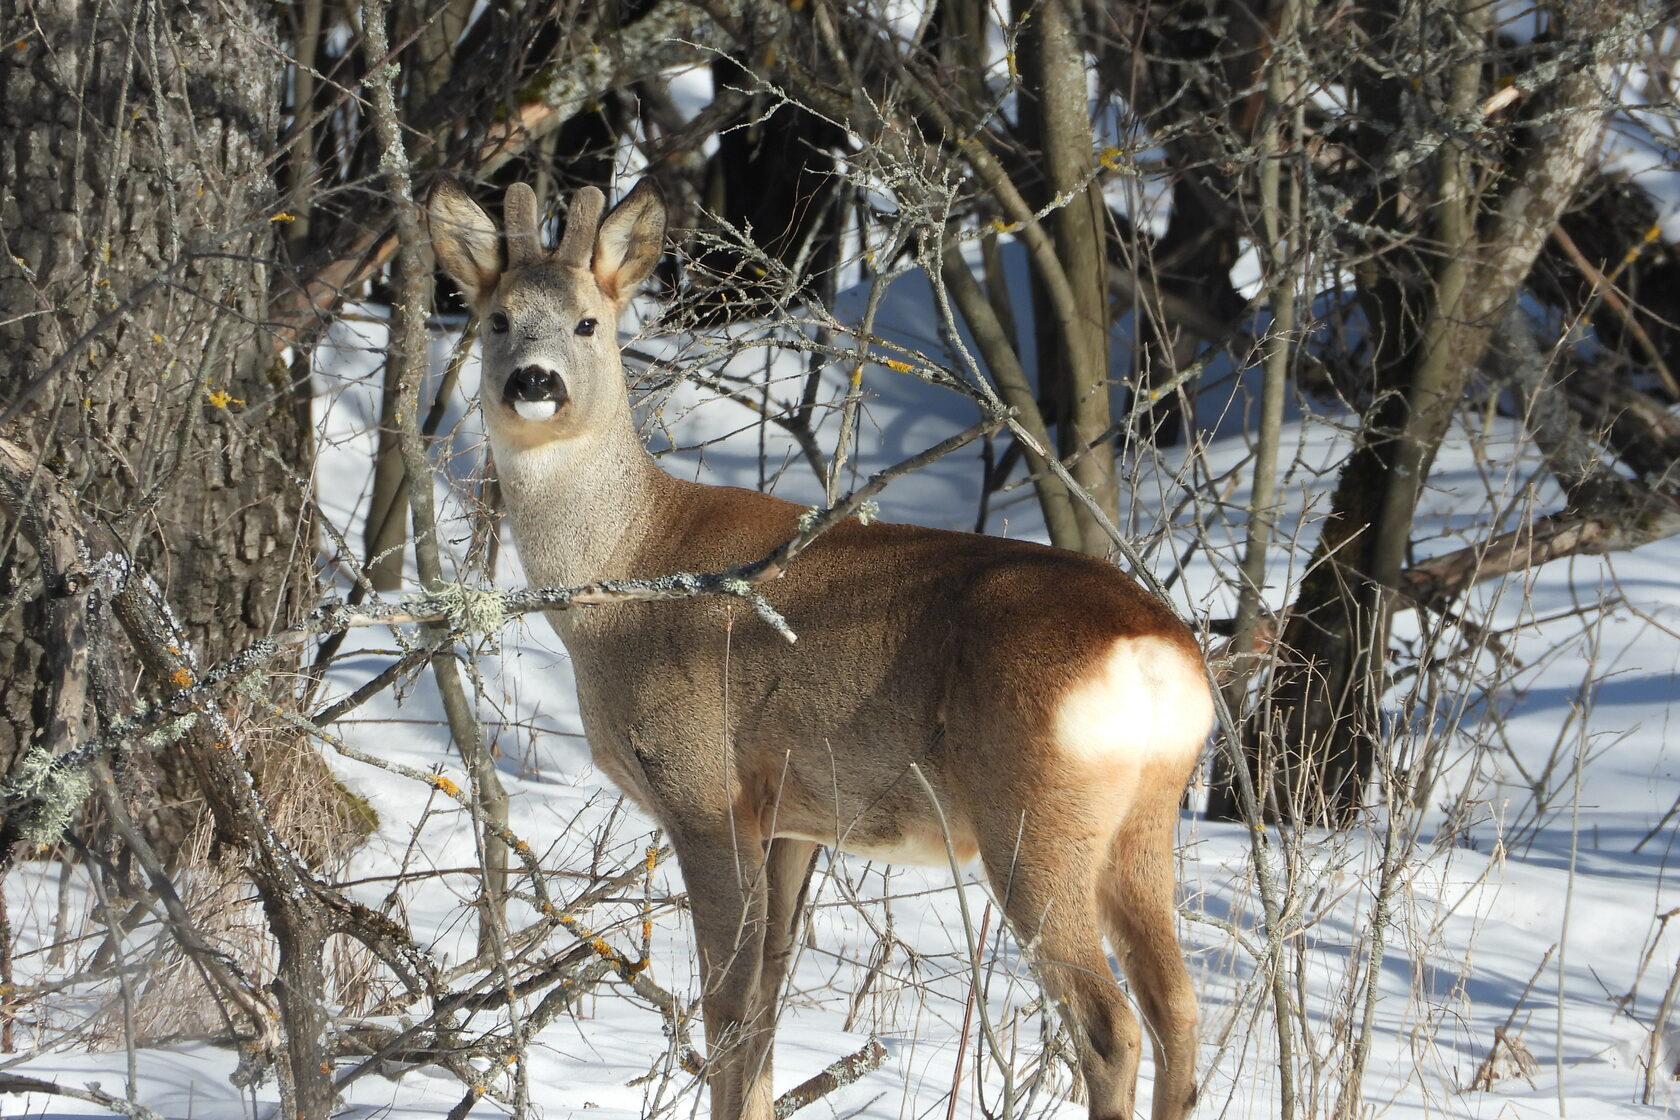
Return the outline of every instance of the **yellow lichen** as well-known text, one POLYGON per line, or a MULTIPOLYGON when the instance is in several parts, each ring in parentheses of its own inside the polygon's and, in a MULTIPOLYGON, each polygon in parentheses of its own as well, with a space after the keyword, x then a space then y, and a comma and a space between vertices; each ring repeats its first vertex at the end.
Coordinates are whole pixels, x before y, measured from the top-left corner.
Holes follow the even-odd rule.
POLYGON ((886 367, 897 372, 904 373, 908 373, 913 370, 913 366, 909 363, 895 359, 886 359, 883 363, 886 367))
POLYGON ((170 676, 171 682, 179 688, 185 688, 189 686, 193 683, 193 676, 185 667, 175 669, 170 676))
POLYGON ((435 788, 449 796, 456 797, 460 795, 460 787, 450 779, 442 775, 432 775, 430 782, 435 788))
POLYGON ((207 402, 212 406, 219 409, 226 409, 230 404, 237 405, 243 405, 246 401, 238 398, 234 398, 224 390, 218 389, 207 393, 207 402))

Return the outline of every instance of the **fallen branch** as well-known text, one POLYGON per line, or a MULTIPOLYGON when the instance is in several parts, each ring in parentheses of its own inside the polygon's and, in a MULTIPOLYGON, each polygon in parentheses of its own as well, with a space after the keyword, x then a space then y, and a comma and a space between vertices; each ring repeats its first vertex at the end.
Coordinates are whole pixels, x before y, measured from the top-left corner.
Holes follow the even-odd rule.
POLYGON ((1398 589, 1405 602, 1433 609, 1474 584, 1573 555, 1598 555, 1629 550, 1680 533, 1680 503, 1653 492, 1643 505, 1592 511, 1570 510, 1541 517, 1526 526, 1418 564, 1401 574, 1398 589))
POLYGON ((774 1103, 774 1120, 786 1120, 799 1110, 834 1091, 860 1079, 881 1066, 888 1053, 879 1041, 872 1037, 864 1047, 836 1061, 819 1073, 778 1097, 774 1103))
POLYGON ((66 1097, 94 1104, 135 1120, 164 1120, 160 1115, 147 1107, 104 1092, 95 1084, 79 1089, 36 1078, 11 1074, 0 1074, 0 1094, 38 1093, 66 1097))

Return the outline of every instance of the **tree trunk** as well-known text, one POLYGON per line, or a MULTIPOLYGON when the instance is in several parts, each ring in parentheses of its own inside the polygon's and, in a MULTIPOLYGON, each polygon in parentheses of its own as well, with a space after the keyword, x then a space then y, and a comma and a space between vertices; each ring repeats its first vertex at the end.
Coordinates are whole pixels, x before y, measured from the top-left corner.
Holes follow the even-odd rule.
MULTIPOLYGON (((1399 190, 1385 190, 1363 224, 1387 235, 1355 273, 1375 352, 1373 401, 1363 420, 1358 444, 1343 468, 1325 527, 1283 633, 1266 719, 1253 721, 1246 746, 1257 777, 1270 783, 1272 811, 1297 823, 1348 823, 1358 814, 1382 744, 1379 708, 1384 690, 1389 624, 1410 541, 1416 506, 1435 454, 1507 304, 1517 298, 1545 240, 1579 185, 1599 129, 1600 67, 1578 67, 1533 101, 1522 149, 1503 167, 1492 165, 1491 146, 1450 139, 1430 158, 1416 209, 1428 217, 1421 230, 1411 227, 1398 205, 1399 190), (1476 183, 1502 183, 1502 194, 1483 196, 1476 183)), ((1457 20, 1442 22, 1456 38, 1445 53, 1462 61, 1441 75, 1447 111, 1459 120, 1476 112, 1482 89, 1481 5, 1465 0, 1457 20)), ((1386 73, 1359 88, 1365 112, 1400 129, 1406 119, 1399 80, 1386 73)), ((1569 14, 1597 35, 1622 34, 1610 17, 1577 4, 1569 14)), ((1367 128, 1368 159, 1375 166, 1393 130, 1367 128)))
MULTIPOLYGON (((1086 82, 1087 67, 1080 41, 1080 8, 1069 0, 1017 0, 1013 11, 1021 42, 1019 57, 1023 81, 1021 127, 1028 148, 1043 153, 1043 180, 1027 195, 1036 208, 1059 199, 1047 222, 1075 301, 1069 316, 1058 316, 1035 277, 1034 298, 1038 337, 1040 392, 1048 403, 1046 419, 1057 425, 1060 455, 1076 457, 1069 469, 1111 519, 1118 517, 1118 489, 1113 450, 1106 436, 1111 425, 1106 248, 1107 232, 1106 208, 1094 177, 1094 142, 1086 82)), ((1113 545, 1084 505, 1074 503, 1084 552, 1105 557, 1113 545)))
MULTIPOLYGON (((302 480, 309 476, 310 432, 306 386, 294 384, 263 333, 275 228, 271 177, 263 170, 276 134, 281 67, 272 50, 274 7, 254 0, 230 0, 210 14, 189 1, 20 0, 0 13, 0 245, 0 348, 10 359, 0 382, 1 433, 31 449, 77 493, 84 510, 112 527, 139 563, 155 574, 202 657, 214 662, 291 619, 315 597, 315 550, 302 480)), ((15 525, 0 523, 0 662, 10 669, 0 688, 0 766, 40 741, 43 600, 15 525)), ((166 759, 159 816, 151 825, 172 841, 197 818, 198 797, 189 774, 166 759)), ((271 745, 295 776, 298 757, 317 758, 305 745, 284 737, 271 745)))

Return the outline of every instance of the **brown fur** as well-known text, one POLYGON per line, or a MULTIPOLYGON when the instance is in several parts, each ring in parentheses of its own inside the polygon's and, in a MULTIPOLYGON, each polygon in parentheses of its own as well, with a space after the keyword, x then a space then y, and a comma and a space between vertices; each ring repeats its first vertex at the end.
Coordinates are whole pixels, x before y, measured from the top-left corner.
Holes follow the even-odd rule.
MULTIPOLYGON (((793 929, 816 843, 943 863, 946 838, 912 763, 931 784, 959 857, 980 857, 997 897, 1073 1026, 1094 1118, 1131 1117, 1142 1030, 1111 975, 1101 938, 1108 934, 1151 1029, 1157 1057, 1154 1120, 1180 1120, 1194 1103, 1195 1003, 1174 932, 1172 842, 1177 803, 1211 719, 1198 646, 1176 616, 1105 562, 1036 544, 903 525, 847 523, 826 534, 763 592, 800 636, 791 647, 738 601, 709 598, 556 612, 551 621, 574 657, 585 729, 600 768, 669 831, 687 883, 702 963, 714 1118, 770 1120, 770 1038, 793 929), (1111 694, 1144 705, 1134 721, 1100 703, 1111 694), (1067 726, 1090 730, 1092 742, 1065 742, 1067 726)), ((526 570, 539 584, 715 571, 761 557, 795 533, 800 507, 756 492, 686 483, 660 473, 635 439, 612 341, 577 336, 575 323, 599 315, 603 334, 657 258, 664 214, 655 195, 638 189, 595 230, 568 226, 566 257, 593 239, 590 271, 551 258, 485 281, 478 273, 489 218, 467 214, 454 194, 432 203, 439 259, 477 292, 478 311, 508 313, 514 328, 486 341, 483 405, 526 570), (518 419, 500 395, 512 367, 542 362, 565 379, 570 397, 556 417, 539 423, 518 419)))

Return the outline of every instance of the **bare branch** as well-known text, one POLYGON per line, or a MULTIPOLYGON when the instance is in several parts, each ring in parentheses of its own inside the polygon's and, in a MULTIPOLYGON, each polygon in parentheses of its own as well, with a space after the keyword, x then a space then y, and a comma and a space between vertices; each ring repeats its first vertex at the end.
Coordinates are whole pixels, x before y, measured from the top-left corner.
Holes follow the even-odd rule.
POLYGON ((16 1094, 37 1093, 70 1098, 94 1104, 135 1120, 162 1120, 161 1116, 151 1109, 105 1092, 94 1085, 79 1089, 32 1077, 6 1073, 0 1075, 0 1094, 16 1094))
POLYGON ((858 1050, 832 1063, 822 1071, 779 1096, 774 1103, 774 1120, 786 1120, 808 1105, 837 1090, 856 1081, 879 1068, 887 1056, 886 1048, 876 1038, 872 1038, 858 1050))

